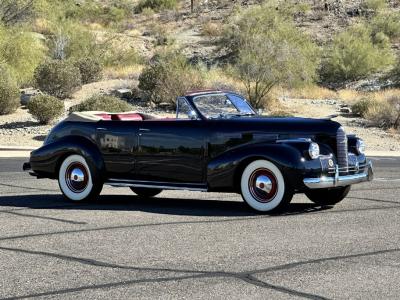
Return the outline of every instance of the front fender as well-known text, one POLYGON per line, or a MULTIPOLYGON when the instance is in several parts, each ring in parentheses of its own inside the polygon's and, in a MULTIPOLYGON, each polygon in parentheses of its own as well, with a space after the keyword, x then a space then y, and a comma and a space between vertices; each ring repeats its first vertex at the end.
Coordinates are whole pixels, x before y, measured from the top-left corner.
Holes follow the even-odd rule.
POLYGON ((73 154, 78 154, 86 158, 88 165, 101 173, 99 174, 104 174, 105 168, 104 162, 101 153, 98 148, 97 145, 88 139, 81 136, 67 136, 49 144, 45 145, 31 153, 30 162, 32 170, 40 176, 54 179, 58 177, 58 169, 61 162, 66 156, 73 154))
POLYGON ((316 170, 321 167, 318 160, 309 160, 304 157, 304 147, 299 147, 299 145, 287 143, 262 143, 264 144, 250 145, 229 151, 211 160, 207 166, 207 179, 209 190, 221 191, 234 189, 238 191, 240 189, 239 184, 241 174, 245 167, 252 161, 259 159, 265 159, 275 164, 281 171, 287 182, 294 188, 302 186, 302 178, 310 170, 316 170))

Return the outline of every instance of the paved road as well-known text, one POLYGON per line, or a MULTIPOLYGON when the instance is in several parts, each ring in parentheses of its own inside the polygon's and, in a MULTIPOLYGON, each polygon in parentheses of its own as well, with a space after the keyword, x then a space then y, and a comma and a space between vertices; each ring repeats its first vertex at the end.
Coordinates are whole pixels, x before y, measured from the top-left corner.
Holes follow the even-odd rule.
POLYGON ((374 159, 377 181, 356 186, 345 201, 333 208, 323 208, 312 205, 303 195, 296 195, 286 215, 258 215, 247 209, 238 195, 167 191, 155 199, 141 200, 131 194, 129 189, 105 188, 97 204, 74 205, 63 200, 58 191, 57 183, 49 180, 37 180, 19 171, 23 159, 0 159, 0 299, 38 298, 43 299, 103 299, 164 298, 287 299, 297 298, 318 299, 337 299, 352 298, 365 299, 398 298, 400 294, 400 158, 374 159))

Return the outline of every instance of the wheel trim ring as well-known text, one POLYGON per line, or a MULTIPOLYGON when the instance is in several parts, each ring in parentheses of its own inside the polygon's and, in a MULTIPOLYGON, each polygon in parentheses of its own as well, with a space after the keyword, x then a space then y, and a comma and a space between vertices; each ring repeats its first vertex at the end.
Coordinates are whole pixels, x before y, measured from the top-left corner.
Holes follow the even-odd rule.
POLYGON ((78 194, 84 192, 88 186, 89 180, 89 176, 88 172, 86 168, 82 163, 78 162, 72 162, 67 168, 65 174, 65 181, 68 187, 73 193, 77 193, 78 194), (72 174, 74 170, 79 170, 82 172, 83 176, 83 181, 78 182, 71 179, 72 175, 72 174))
POLYGON ((278 191, 278 185, 277 180, 274 174, 268 169, 264 168, 261 168, 254 170, 251 174, 248 181, 248 187, 251 194, 254 199, 258 202, 263 203, 267 203, 273 200, 275 197, 278 191), (270 192, 263 191, 259 189, 256 185, 257 178, 261 176, 266 176, 271 182, 271 187, 270 192))

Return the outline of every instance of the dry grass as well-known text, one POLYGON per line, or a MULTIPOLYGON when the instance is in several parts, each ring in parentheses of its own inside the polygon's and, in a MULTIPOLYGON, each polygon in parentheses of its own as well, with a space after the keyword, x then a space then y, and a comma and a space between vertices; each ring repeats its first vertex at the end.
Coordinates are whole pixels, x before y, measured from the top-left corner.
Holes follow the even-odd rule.
POLYGON ((225 72, 219 68, 215 68, 210 70, 204 75, 206 76, 205 81, 207 87, 210 88, 218 89, 229 90, 240 93, 244 93, 243 92, 244 87, 242 83, 236 79, 230 76, 225 72))
MULTIPOLYGON (((285 89, 281 89, 281 95, 291 98, 304 99, 337 99, 337 94, 335 91, 322 87, 315 85, 308 85, 303 87, 294 89, 287 90, 285 89)), ((275 92, 279 93, 278 90, 275 92)))
POLYGON ((338 98, 343 101, 347 103, 353 103, 365 95, 364 93, 354 90, 349 89, 345 89, 343 90, 339 90, 338 93, 338 98))
POLYGON ((216 37, 221 35, 223 26, 221 24, 209 21, 205 23, 204 23, 202 27, 202 34, 206 36, 212 37, 216 37))
POLYGON ((115 67, 110 67, 106 68, 103 72, 103 75, 105 79, 137 79, 142 71, 144 67, 143 65, 136 65, 127 66, 115 67))

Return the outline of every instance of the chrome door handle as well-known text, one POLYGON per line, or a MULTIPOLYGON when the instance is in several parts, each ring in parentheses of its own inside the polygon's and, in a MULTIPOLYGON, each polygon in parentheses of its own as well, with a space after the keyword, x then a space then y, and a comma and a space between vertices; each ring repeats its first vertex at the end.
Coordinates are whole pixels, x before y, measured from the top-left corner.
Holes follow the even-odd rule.
POLYGON ((150 130, 151 129, 143 128, 139 128, 139 131, 142 132, 149 132, 150 130))

